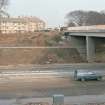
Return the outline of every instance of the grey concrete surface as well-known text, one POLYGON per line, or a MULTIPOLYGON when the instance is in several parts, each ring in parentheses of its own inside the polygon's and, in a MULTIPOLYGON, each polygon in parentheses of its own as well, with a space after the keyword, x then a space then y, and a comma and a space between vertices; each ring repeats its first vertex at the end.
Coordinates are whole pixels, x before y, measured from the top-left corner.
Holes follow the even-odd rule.
POLYGON ((86 45, 87 51, 86 49, 87 53, 87 60, 90 62, 94 62, 95 54, 95 45, 94 38, 90 37, 87 36, 86 39, 86 45))
MULTIPOLYGON (((104 103, 105 105, 105 95, 85 95, 83 96, 77 96, 65 97, 64 100, 64 104, 67 105, 65 104, 74 105, 88 105, 86 104, 90 105, 88 104, 92 105, 96 104, 95 105, 97 104, 100 105, 104 103)), ((52 97, 46 97, 44 98, 29 98, 17 99, 13 99, 7 100, 9 99, 4 100, 0 100, 0 105, 18 105, 16 104, 20 105, 22 105, 32 102, 30 103, 42 102, 46 102, 50 104, 48 105, 52 105, 53 104, 53 100, 52 97)))
POLYGON ((89 62, 94 62, 95 58, 94 60, 95 54, 96 52, 95 51, 96 49, 94 41, 95 43, 94 39, 95 41, 95 38, 100 38, 98 39, 99 41, 101 37, 102 38, 104 38, 105 40, 105 32, 101 31, 103 32, 100 31, 96 32, 98 31, 93 32, 95 31, 91 32, 85 31, 84 32, 80 31, 74 32, 76 31, 71 31, 69 32, 68 30, 68 37, 71 37, 71 42, 77 49, 80 54, 81 56, 82 54, 83 59, 85 54, 86 56, 86 60, 89 62), (83 49, 81 51, 81 49, 84 45, 85 47, 83 48, 86 48, 86 52, 86 53, 83 54, 83 53, 85 50, 83 49), (84 39, 85 36, 85 41, 84 39))
POLYGON ((86 52, 87 54, 86 49, 87 51, 86 46, 86 38, 85 37, 77 36, 79 37, 74 36, 70 36, 70 38, 69 38, 71 43, 70 47, 71 45, 72 47, 77 49, 77 50, 80 54, 81 58, 83 58, 84 62, 87 58, 86 57, 86 52))

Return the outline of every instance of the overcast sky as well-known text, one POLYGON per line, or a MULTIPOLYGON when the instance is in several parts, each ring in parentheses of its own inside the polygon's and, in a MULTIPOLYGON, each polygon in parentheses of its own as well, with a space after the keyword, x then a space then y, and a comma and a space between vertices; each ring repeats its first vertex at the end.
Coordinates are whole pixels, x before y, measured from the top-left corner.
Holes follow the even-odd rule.
POLYGON ((105 0, 10 0, 10 4, 8 9, 8 13, 9 12, 11 16, 17 16, 21 15, 26 16, 26 15, 31 16, 35 16, 39 17, 44 20, 45 20, 48 25, 49 26, 51 27, 62 25, 65 23, 65 19, 64 18, 67 13, 73 10, 95 10, 99 11, 101 10, 105 10, 105 0))

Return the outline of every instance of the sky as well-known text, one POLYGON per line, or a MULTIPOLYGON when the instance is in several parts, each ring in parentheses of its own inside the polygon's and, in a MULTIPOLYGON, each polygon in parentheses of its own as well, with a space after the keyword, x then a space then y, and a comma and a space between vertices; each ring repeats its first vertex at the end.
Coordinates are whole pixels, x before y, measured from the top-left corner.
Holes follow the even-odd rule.
POLYGON ((57 27, 62 26, 66 24, 66 18, 65 20, 66 13, 67 15, 70 11, 79 10, 94 10, 98 11, 105 10, 105 0, 10 0, 9 7, 7 8, 8 10, 8 14, 9 12, 10 16, 34 16, 38 17, 46 22, 48 27, 57 27))

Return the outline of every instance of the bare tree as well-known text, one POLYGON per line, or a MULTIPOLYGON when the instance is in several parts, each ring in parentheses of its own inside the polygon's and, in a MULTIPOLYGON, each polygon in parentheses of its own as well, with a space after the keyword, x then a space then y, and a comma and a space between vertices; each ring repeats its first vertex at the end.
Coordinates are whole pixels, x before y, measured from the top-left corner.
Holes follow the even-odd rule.
POLYGON ((101 24, 101 25, 105 24, 105 14, 100 12, 93 11, 89 11, 87 14, 87 20, 86 21, 87 25, 97 25, 101 24))
POLYGON ((86 16, 87 15, 85 11, 77 10, 79 11, 74 11, 69 13, 69 15, 68 13, 66 17, 68 20, 68 24, 73 23, 77 26, 83 26, 81 25, 85 24, 86 16))
POLYGON ((1 32, 1 27, 2 17, 4 16, 9 17, 9 15, 5 10, 8 5, 9 1, 10 0, 0 0, 0 34, 1 32))
POLYGON ((103 12, 89 11, 83 11, 79 10, 77 11, 73 11, 68 14, 67 14, 66 18, 68 19, 68 26, 70 26, 70 23, 75 23, 75 26, 81 26, 92 25, 105 24, 105 13, 103 12))
POLYGON ((8 4, 10 2, 7 0, 0 0, 0 10, 4 9, 8 4))
POLYGON ((9 0, 0 0, 0 17, 4 16, 2 15, 9 16, 8 13, 7 14, 5 10, 9 3, 9 0))
POLYGON ((74 27, 78 25, 73 22, 69 22, 68 25, 70 27, 74 27))

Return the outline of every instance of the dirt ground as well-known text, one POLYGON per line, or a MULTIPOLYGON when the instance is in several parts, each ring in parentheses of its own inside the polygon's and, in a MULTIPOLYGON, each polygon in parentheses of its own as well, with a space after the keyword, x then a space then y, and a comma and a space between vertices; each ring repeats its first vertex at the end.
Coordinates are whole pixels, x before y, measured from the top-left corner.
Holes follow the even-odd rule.
POLYGON ((27 90, 39 89, 54 88, 60 88, 58 87, 62 88, 69 87, 73 85, 70 79, 68 78, 59 78, 48 76, 43 77, 37 76, 39 77, 29 76, 23 76, 25 77, 21 76, 12 77, 6 76, 8 77, 2 77, 0 83, 0 92, 1 92, 5 91, 4 92, 8 91, 6 92, 15 91, 22 91, 26 90, 29 91, 27 90))

